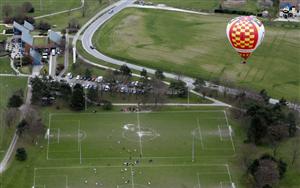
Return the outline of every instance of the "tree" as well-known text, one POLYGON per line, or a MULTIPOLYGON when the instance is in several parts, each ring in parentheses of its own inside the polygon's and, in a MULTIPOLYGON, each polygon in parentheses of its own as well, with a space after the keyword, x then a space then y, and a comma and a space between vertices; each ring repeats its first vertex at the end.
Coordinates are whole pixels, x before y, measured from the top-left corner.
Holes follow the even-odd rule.
POLYGON ((98 90, 97 92, 98 88, 96 89, 91 88, 89 89, 88 90, 87 96, 89 100, 93 102, 97 102, 98 100, 98 90))
POLYGON ((259 161, 259 165, 258 168, 254 174, 254 176, 256 183, 256 187, 260 188, 264 188, 266 186, 270 186, 272 187, 278 184, 280 176, 279 171, 278 171, 276 162, 266 159, 264 159, 259 161))
POLYGON ((98 0, 98 3, 101 4, 102 4, 102 0, 98 0))
POLYGON ((3 17, 10 17, 12 15, 13 9, 11 5, 9 4, 4 4, 2 7, 2 13, 3 17))
POLYGON ((111 102, 110 101, 106 101, 106 99, 103 103, 103 110, 107 110, 107 111, 112 109, 112 107, 113 107, 111 102))
POLYGON ((267 91, 264 89, 259 92, 261 93, 259 93, 265 103, 268 103, 270 98, 268 95, 267 91))
POLYGON ((26 55, 22 57, 22 62, 21 60, 22 64, 21 66, 28 65, 32 63, 32 58, 28 55, 26 55))
POLYGON ((155 78, 159 80, 163 80, 165 77, 163 73, 163 71, 162 71, 158 69, 159 70, 156 70, 155 74, 155 78))
POLYGON ((151 93, 152 91, 152 96, 154 100, 155 105, 157 105, 159 103, 163 103, 165 101, 167 89, 166 85, 160 80, 156 79, 152 79, 154 80, 151 80, 152 89, 151 93))
POLYGON ((24 118, 27 124, 25 133, 28 135, 31 140, 32 143, 40 136, 44 134, 45 128, 41 118, 40 115, 37 110, 30 105, 25 105, 23 108, 23 110, 24 118))
POLYGON ((130 68, 126 65, 125 64, 121 66, 119 70, 120 70, 121 74, 125 76, 131 76, 131 72, 132 73, 130 68))
POLYGON ((249 165, 248 169, 248 173, 254 178, 255 182, 255 187, 260 188, 272 187, 276 186, 279 182, 280 179, 283 178, 287 168, 287 164, 283 161, 281 160, 277 160, 272 156, 268 154, 264 154, 258 159, 253 160, 253 162, 249 165))
POLYGON ((89 78, 93 75, 92 74, 91 70, 87 68, 85 71, 85 77, 89 78))
POLYGON ((203 87, 201 86, 205 85, 205 83, 204 79, 200 78, 202 77, 198 77, 194 80, 196 81, 192 84, 196 85, 194 86, 198 88, 199 87, 203 87))
POLYGON ((34 104, 36 104, 40 102, 42 97, 50 97, 50 92, 49 88, 40 78, 36 77, 31 80, 32 89, 32 93, 31 102, 34 104))
POLYGON ((76 84, 73 89, 73 92, 72 93, 70 107, 74 110, 79 111, 84 109, 85 104, 84 93, 82 86, 80 84, 76 84))
POLYGON ((169 88, 171 89, 172 93, 172 95, 176 95, 177 96, 183 98, 187 97, 187 93, 188 91, 186 85, 183 81, 178 80, 176 81, 172 81, 170 84, 169 88))
POLYGON ((50 28, 51 30, 51 25, 48 23, 42 20, 43 21, 41 21, 38 23, 36 28, 44 32, 47 32, 50 28))
POLYGON ((16 108, 20 107, 23 103, 23 98, 19 95, 13 94, 9 99, 7 106, 7 107, 16 108))
POLYGON ((68 24, 68 29, 70 33, 74 33, 78 31, 80 29, 80 25, 78 20, 74 18, 70 20, 68 24))
POLYGON ((295 136, 297 130, 296 119, 296 118, 294 114, 295 113, 289 112, 287 116, 287 120, 289 131, 289 136, 291 137, 295 136))
POLYGON ((142 77, 146 79, 147 77, 147 70, 143 69, 140 74, 142 77))
POLYGON ((254 143, 257 144, 257 145, 262 143, 262 139, 266 136, 267 132, 267 127, 262 119, 256 115, 251 119, 250 126, 247 133, 248 139, 249 141, 254 143))
POLYGON ((27 158, 27 153, 25 149, 26 148, 18 148, 16 151, 16 155, 15 156, 17 160, 21 161, 25 161, 27 158))
POLYGON ((17 133, 19 136, 23 136, 22 135, 27 128, 28 128, 28 124, 24 118, 17 126, 17 133))
POLYGON ((60 91, 62 99, 67 102, 69 101, 72 94, 72 90, 69 84, 65 83, 61 83, 63 84, 60 84, 60 91))
POLYGON ((29 13, 34 13, 34 11, 35 11, 33 6, 31 2, 25 2, 22 4, 22 8, 24 12, 29 13))

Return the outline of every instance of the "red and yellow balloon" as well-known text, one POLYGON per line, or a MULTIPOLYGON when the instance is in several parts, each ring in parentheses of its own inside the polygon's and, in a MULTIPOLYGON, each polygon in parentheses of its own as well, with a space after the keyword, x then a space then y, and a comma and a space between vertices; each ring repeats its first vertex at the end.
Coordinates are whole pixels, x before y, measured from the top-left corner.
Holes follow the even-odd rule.
POLYGON ((241 16, 233 19, 228 23, 226 31, 228 39, 230 42, 232 46, 240 55, 244 60, 243 63, 246 63, 246 61, 249 57, 263 41, 265 33, 265 29, 261 21, 259 20, 254 16, 241 16))

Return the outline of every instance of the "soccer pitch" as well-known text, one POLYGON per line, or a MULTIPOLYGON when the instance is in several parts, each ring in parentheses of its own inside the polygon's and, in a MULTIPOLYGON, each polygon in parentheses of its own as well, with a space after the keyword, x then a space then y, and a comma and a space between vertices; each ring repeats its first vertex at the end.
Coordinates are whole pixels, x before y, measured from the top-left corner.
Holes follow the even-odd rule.
POLYGON ((70 113, 49 114, 49 128, 45 136, 47 140, 46 157, 49 162, 53 161, 70 162, 78 164, 71 167, 36 167, 34 171, 33 184, 34 188, 43 187, 75 187, 118 187, 122 188, 131 187, 141 188, 146 187, 205 187, 234 187, 229 167, 226 163, 204 163, 210 159, 225 159, 235 155, 235 148, 233 140, 234 134, 228 122, 226 112, 222 110, 210 110, 206 111, 183 111, 161 112, 113 113, 84 113, 80 114, 70 113), (105 165, 97 165, 96 161, 102 161, 105 165), (113 166, 109 161, 114 161, 113 166))

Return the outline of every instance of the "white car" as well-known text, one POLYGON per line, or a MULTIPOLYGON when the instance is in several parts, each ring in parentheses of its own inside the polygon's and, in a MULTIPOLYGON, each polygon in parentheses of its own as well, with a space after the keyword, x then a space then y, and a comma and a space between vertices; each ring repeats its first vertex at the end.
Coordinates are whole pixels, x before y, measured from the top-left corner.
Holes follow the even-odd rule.
POLYGON ((77 75, 76 78, 76 80, 79 80, 80 79, 80 75, 77 75))

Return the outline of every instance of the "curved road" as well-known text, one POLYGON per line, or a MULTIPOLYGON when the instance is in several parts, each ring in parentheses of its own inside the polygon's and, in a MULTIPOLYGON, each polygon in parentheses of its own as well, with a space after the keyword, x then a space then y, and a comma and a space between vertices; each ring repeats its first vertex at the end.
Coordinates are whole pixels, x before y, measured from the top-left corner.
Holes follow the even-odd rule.
MULTIPOLYGON (((111 6, 102 13, 97 15, 93 18, 81 29, 85 31, 84 32, 81 37, 82 45, 85 51, 91 55, 106 62, 120 66, 126 64, 130 68, 141 72, 144 68, 149 74, 155 74, 156 70, 149 68, 133 64, 123 61, 112 58, 90 47, 93 46, 92 41, 93 36, 98 29, 106 22, 119 12, 128 7, 154 8, 157 8, 152 6, 150 7, 134 5, 135 0, 122 0, 117 3, 111 6)), ((194 79, 190 77, 184 76, 180 76, 180 77, 176 74, 164 72, 165 77, 172 79, 179 79, 185 82, 189 88, 193 89, 194 87, 193 82, 194 84, 194 79)), ((231 106, 215 99, 208 97, 204 97, 214 102, 215 105, 220 106, 224 106, 231 107, 231 106)), ((165 7, 164 10, 177 11, 192 13, 201 14, 206 14, 204 13, 194 12, 180 9, 176 9, 169 7, 165 7)), ((81 32, 79 31, 75 37, 73 41, 73 46, 74 48, 81 32)), ((200 94, 192 90, 193 93, 200 95, 200 94)), ((163 8, 157 7, 159 10, 163 8)), ((86 62, 90 63, 88 60, 86 62)), ((82 58, 85 60, 87 59, 82 58)))
MULTIPOLYGON (((131 7, 135 0, 124 0, 118 5, 117 5, 112 9, 110 9, 114 11, 111 14, 110 11, 109 11, 104 14, 91 24, 84 32, 81 39, 82 41, 82 45, 86 52, 95 57, 102 60, 116 65, 120 65, 120 66, 125 64, 130 68, 136 70, 141 71, 144 69, 146 69, 148 73, 152 74, 156 74, 155 73, 156 70, 133 64, 123 61, 112 58, 100 52, 95 49, 92 49, 91 46, 93 46, 92 41, 93 36, 98 29, 100 27, 107 21, 113 17, 115 15, 124 9, 128 7, 131 7)), ((181 80, 187 83, 187 85, 192 86, 195 80, 189 77, 181 76, 181 80)), ((168 78, 175 79, 179 78, 177 74, 168 73, 164 73, 164 75, 168 78)))

